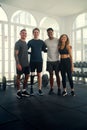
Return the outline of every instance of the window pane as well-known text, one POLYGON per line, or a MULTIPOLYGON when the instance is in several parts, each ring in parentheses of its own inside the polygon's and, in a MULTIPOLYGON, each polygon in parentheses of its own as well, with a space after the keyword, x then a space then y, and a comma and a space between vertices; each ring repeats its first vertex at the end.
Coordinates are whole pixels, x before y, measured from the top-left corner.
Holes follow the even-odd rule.
POLYGON ((0 20, 5 21, 7 21, 7 17, 6 14, 2 8, 0 6, 0 20))
POLYGON ((74 28, 82 27, 86 25, 87 25, 87 14, 85 13, 83 14, 82 14, 77 17, 75 22, 74 23, 73 29, 74 28))
POLYGON ((87 28, 86 28, 84 29, 83 30, 83 57, 84 59, 82 60, 87 61, 87 28))
POLYGON ((11 60, 14 60, 14 50, 15 49, 11 50, 11 60))
POLYGON ((76 59, 77 61, 81 61, 81 30, 78 30, 76 33, 76 59))
POLYGON ((15 71, 16 65, 15 66, 14 61, 11 61, 11 73, 15 71))
POLYGON ((0 36, 0 48, 2 48, 2 36, 0 36))
POLYGON ((5 60, 8 60, 8 49, 5 49, 5 60))
POLYGON ((5 61, 5 73, 8 72, 8 61, 5 61))
POLYGON ((2 60, 2 49, 0 47, 0 60, 2 60))
MULTIPOLYGON (((0 73, 3 73, 2 72, 2 61, 0 61, 0 73)), ((2 74, 0 74, 0 75, 1 75, 2 74)))

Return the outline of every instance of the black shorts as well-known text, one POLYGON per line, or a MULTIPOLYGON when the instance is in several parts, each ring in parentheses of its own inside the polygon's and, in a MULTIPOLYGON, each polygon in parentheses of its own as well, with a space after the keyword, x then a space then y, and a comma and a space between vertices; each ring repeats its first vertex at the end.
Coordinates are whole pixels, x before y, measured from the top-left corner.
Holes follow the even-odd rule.
POLYGON ((43 72, 42 71, 43 62, 30 62, 30 68, 31 72, 35 72, 36 69, 36 72, 41 73, 39 72, 43 72))
POLYGON ((17 74, 21 75, 24 74, 26 75, 30 73, 30 70, 28 65, 27 67, 23 67, 22 70, 23 71, 19 71, 17 68, 17 74))
POLYGON ((58 73, 60 69, 60 62, 59 61, 51 62, 47 61, 47 66, 46 70, 50 73, 52 73, 54 70, 56 74, 57 73, 58 73))

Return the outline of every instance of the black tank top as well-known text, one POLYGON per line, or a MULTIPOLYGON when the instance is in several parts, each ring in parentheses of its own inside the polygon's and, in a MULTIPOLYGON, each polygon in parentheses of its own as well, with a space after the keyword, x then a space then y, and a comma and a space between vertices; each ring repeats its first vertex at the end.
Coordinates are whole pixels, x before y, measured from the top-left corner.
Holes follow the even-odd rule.
POLYGON ((66 45, 63 49, 59 48, 59 53, 62 54, 69 54, 68 49, 67 51, 66 45))

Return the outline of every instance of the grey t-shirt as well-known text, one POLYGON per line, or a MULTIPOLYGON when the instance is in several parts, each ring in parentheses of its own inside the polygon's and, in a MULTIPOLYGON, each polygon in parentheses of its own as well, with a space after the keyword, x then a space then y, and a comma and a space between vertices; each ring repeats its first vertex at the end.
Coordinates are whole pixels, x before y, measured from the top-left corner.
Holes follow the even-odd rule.
POLYGON ((29 66, 28 57, 28 48, 26 42, 21 40, 18 40, 15 44, 15 50, 18 50, 19 52, 18 56, 19 60, 19 64, 20 63, 22 67, 26 67, 29 66))
POLYGON ((53 61, 51 62, 58 61, 59 61, 59 57, 58 46, 58 39, 56 38, 51 39, 53 40, 47 39, 46 38, 45 43, 46 45, 48 50, 47 53, 47 61, 53 61))

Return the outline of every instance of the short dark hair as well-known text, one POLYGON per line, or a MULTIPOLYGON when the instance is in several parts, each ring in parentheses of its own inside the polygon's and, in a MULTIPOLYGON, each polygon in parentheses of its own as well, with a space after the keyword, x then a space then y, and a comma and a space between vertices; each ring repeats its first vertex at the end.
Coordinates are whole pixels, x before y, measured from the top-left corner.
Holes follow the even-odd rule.
POLYGON ((47 32, 50 31, 54 31, 53 28, 49 28, 48 27, 47 32))
POLYGON ((33 30, 33 34, 35 30, 38 30, 40 32, 39 28, 34 28, 33 30))
POLYGON ((26 31, 26 29, 22 29, 20 32, 21 34, 22 31, 26 31))

